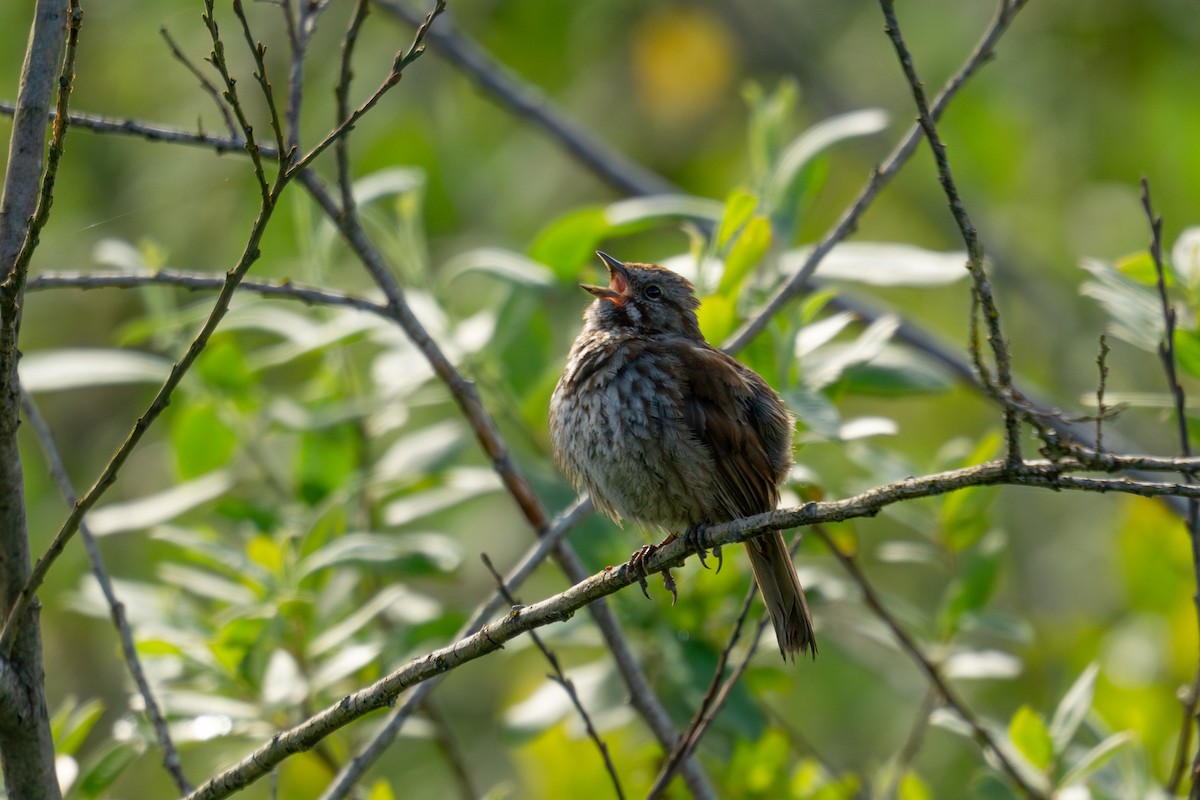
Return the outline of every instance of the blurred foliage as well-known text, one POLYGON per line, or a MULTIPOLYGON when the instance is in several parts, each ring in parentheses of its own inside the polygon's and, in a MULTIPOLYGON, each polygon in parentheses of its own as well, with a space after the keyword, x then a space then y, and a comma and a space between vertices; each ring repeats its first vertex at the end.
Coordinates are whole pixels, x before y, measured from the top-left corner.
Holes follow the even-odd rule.
MULTIPOLYGON (((388 258, 424 326, 479 388, 522 469, 552 512, 574 497, 549 460, 545 410, 586 298, 574 285, 600 273, 592 251, 666 264, 693 277, 703 299, 701 326, 712 341, 724 340, 792 273, 914 114, 873 4, 753 2, 555 4, 460 0, 452 20, 594 133, 681 187, 674 195, 620 199, 537 130, 487 99, 432 50, 352 135, 356 195, 370 235, 388 258)), ((445 642, 493 587, 476 554, 508 566, 533 540, 452 401, 416 348, 385 318, 341 307, 311 307, 244 294, 91 521, 192 780, 200 779, 392 668, 445 642)), ((1146 173, 1167 223, 1168 281, 1180 322, 1175 341, 1190 397, 1200 376, 1200 285, 1197 110, 1183 92, 1200 52, 1200 19, 1185 1, 1090 2, 1031 4, 944 118, 943 136, 986 246, 1020 377, 1066 409, 1095 403, 1095 336, 1107 328, 1115 339, 1106 403, 1128 406, 1105 430, 1110 446, 1176 452, 1156 349, 1162 323, 1135 181, 1146 173)), ((1195 679, 1197 643, 1192 557, 1179 520, 1156 501, 981 487, 899 506, 830 530, 1035 786, 1098 798, 1151 797, 1168 775, 1182 715, 1175 693, 1195 679)), ((787 499, 841 496, 896 478, 979 463, 1001 449, 996 410, 894 338, 901 319, 914 320, 954 345, 965 340, 968 302, 961 247, 924 151, 821 266, 824 288, 788 308, 740 356, 781 390, 799 421, 798 463, 787 499), (872 325, 828 305, 841 292, 889 309, 872 325)), ((820 659, 790 668, 763 646, 698 751, 724 798, 1013 797, 962 721, 928 698, 924 679, 828 553, 806 541, 798 563, 819 625, 820 659)), ((237 258, 257 197, 241 157, 73 129, 36 270, 189 268, 220 275, 237 258)), ((526 640, 455 672, 362 787, 372 800, 463 792, 443 742, 457 740, 473 790, 486 797, 603 796, 610 782, 576 715, 526 640)), ((31 293, 25 306, 22 379, 47 413, 78 486, 89 485, 210 307, 208 296, 152 286, 141 290, 31 293)), ((117 655, 106 608, 80 550, 73 545, 42 592, 48 682, 61 770, 74 798, 170 795, 152 734, 117 655)), ((143 7, 115 0, 86 8, 75 107, 112 116, 219 132, 221 118, 158 37, 163 25, 197 63, 208 51, 197 5, 179 0, 143 7)), ((685 568, 678 606, 627 591, 611 599, 659 696, 680 726, 697 707, 751 578, 745 561, 731 552, 720 574, 685 568)), ((662 752, 633 712, 597 631, 584 615, 546 630, 634 797, 652 784, 662 752)), ((298 189, 286 196, 251 275, 373 295, 371 283, 317 207, 298 189)), ((954 71, 989 18, 990 3, 934 3, 901 8, 907 35, 929 88, 954 71)), ((350 3, 333 3, 313 38, 302 132, 310 144, 334 122, 330 88, 350 3)), ((279 770, 279 798, 310 798, 373 732, 369 722, 348 727, 279 770)), ((378 8, 362 32, 353 95, 373 87, 410 31, 378 8)), ((64 516, 32 437, 25 439, 29 515, 36 553, 64 516)), ((624 560, 641 536, 589 519, 571 539, 593 570, 624 560)), ((286 40, 275 3, 248 7, 277 86, 287 73, 286 40)), ((0 76, 14 94, 28 8, 0 6, 0 76)), ((547 567, 517 593, 528 602, 562 589, 562 577, 547 567)), ((232 42, 227 50, 249 88, 249 58, 232 42)), ((271 797, 266 780, 245 794, 271 797)))

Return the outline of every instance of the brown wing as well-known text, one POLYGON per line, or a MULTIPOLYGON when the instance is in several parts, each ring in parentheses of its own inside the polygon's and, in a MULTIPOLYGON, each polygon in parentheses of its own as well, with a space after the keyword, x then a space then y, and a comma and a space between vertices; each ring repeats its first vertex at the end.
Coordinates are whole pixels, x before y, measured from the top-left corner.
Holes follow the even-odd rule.
POLYGON ((777 393, 757 374, 729 356, 706 345, 688 342, 680 344, 678 353, 691 387, 684 397, 684 418, 697 440, 711 451, 717 472, 719 506, 730 519, 775 509, 778 499, 778 485, 784 478, 791 462, 792 421, 777 393))

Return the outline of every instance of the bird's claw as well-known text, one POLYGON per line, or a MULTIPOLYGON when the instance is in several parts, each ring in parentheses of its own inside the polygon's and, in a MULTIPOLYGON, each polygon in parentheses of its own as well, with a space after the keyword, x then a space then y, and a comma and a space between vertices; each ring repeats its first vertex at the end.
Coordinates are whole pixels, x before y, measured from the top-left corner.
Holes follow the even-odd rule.
POLYGON ((627 566, 630 572, 636 579, 644 595, 647 599, 651 599, 648 592, 647 573, 645 566, 645 560, 649 557, 658 549, 658 545, 647 544, 632 553, 629 559, 627 566))
MULTIPOLYGON (((651 599, 648 591, 647 572, 645 565, 645 561, 662 546, 672 541, 674 537, 669 537, 659 544, 648 544, 641 547, 631 555, 627 567, 636 579, 645 597, 651 599)), ((672 607, 677 603, 677 587, 674 579, 669 569, 662 571, 664 586, 672 595, 672 607)))
MULTIPOLYGON (((706 558, 707 554, 706 549, 702 547, 700 534, 703 526, 699 524, 688 527, 684 535, 684 539, 689 548, 697 553, 701 564, 705 569, 709 568, 706 558)), ((719 573, 723 564, 723 558, 720 546, 712 547, 712 555, 717 558, 717 562, 716 573, 719 573)))

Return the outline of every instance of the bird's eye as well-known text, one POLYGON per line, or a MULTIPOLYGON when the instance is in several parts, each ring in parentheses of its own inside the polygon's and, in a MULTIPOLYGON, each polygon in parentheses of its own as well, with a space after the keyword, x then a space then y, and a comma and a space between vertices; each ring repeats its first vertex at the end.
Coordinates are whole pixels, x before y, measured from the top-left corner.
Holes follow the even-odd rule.
POLYGON ((645 288, 645 294, 649 299, 656 300, 662 298, 662 290, 657 284, 651 284, 645 288))

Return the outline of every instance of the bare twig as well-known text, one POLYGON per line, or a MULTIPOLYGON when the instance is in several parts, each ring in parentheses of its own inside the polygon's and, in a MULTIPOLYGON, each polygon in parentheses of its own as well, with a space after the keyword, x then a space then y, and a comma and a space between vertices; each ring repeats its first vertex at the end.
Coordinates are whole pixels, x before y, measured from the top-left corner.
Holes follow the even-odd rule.
MULTIPOLYGON (((534 631, 530 631, 530 637, 553 671, 552 679, 563 688, 583 721, 587 734, 599 751, 605 767, 613 784, 614 791, 619 800, 624 798, 620 780, 607 746, 600 736, 580 699, 573 683, 564 672, 557 657, 534 631)), ((514 608, 521 605, 505 585, 503 577, 495 568, 486 553, 481 553, 481 560, 496 582, 498 591, 514 608)))
MULTIPOLYGON (((91 564, 93 574, 107 602, 121 645, 122 654, 144 704, 162 752, 163 764, 181 794, 185 794, 194 789, 183 772, 179 754, 172 741, 168 726, 143 670, 123 604, 117 597, 102 556, 85 520, 80 520, 79 533, 91 564)), ((52 434, 32 398, 22 388, 21 395, 25 417, 31 426, 49 465, 51 476, 67 504, 72 507, 78 500, 52 434)))
MULTIPOLYGON (((355 8, 343 39, 340 54, 338 77, 335 87, 336 112, 338 120, 345 119, 350 115, 349 93, 353 75, 352 56, 363 23, 370 9, 369 0, 357 0, 355 8)), ((355 202, 352 189, 352 175, 349 158, 349 139, 344 137, 336 143, 335 154, 337 173, 337 180, 341 195, 342 214, 351 213, 355 207, 355 202)))
POLYGON ((256 70, 253 74, 261 89, 268 111, 277 150, 281 153, 280 159, 281 167, 285 167, 292 154, 285 144, 285 138, 272 86, 267 76, 265 63, 266 47, 255 39, 244 11, 242 0, 233 0, 232 5, 233 11, 240 24, 245 42, 255 62, 256 70))
POLYGON ((459 785, 463 800, 474 800, 482 795, 474 788, 468 766, 468 762, 453 736, 448 722, 432 699, 427 699, 422 705, 422 709, 433 725, 435 743, 442 752, 451 767, 451 771, 459 785))
POLYGON ((381 84, 371 96, 347 116, 315 146, 304 155, 291 164, 287 171, 289 176, 297 174, 311 164, 322 152, 341 138, 367 113, 376 105, 386 92, 396 85, 401 79, 405 68, 419 58, 425 51, 424 40, 429 32, 433 22, 445 9, 445 0, 437 0, 434 9, 426 15, 424 22, 417 29, 413 41, 408 50, 397 53, 390 72, 381 84))
MULTIPOLYGON (((999 314, 987 274, 983 248, 957 188, 943 143, 937 130, 935 118, 926 99, 923 85, 914 67, 911 54, 903 38, 894 9, 894 0, 879 0, 886 22, 885 29, 893 45, 912 92, 918 113, 918 121, 933 152, 941 184, 947 198, 951 212, 963 238, 968 254, 967 267, 974 281, 974 292, 978 299, 980 312, 986 325, 996 371, 995 398, 1004 408, 1008 462, 1016 466, 1021 460, 1020 421, 1018 411, 1011 401, 1012 391, 1011 358, 1002 331, 999 314)), ((1026 0, 1002 0, 1001 12, 1010 8, 1014 14, 1026 0)), ((985 373, 981 359, 976 362, 982 377, 985 373)))
POLYGON ((930 716, 940 704, 941 698, 936 688, 930 684, 920 703, 905 741, 892 764, 887 784, 878 796, 884 800, 893 800, 897 795, 900 783, 921 748, 924 737, 929 725, 930 716))
POLYGON ((1104 450, 1103 443, 1103 424, 1109 410, 1104 401, 1109 370, 1107 363, 1107 357, 1111 349, 1108 345, 1106 334, 1101 334, 1099 338, 1099 352, 1097 358, 1097 365, 1099 374, 1096 393, 1097 407, 1094 450, 1101 454, 1104 450))
MULTIPOLYGON (((1151 232, 1149 251, 1156 270, 1156 286, 1161 305, 1163 324, 1163 337, 1158 346, 1158 353, 1173 401, 1180 452, 1183 457, 1189 457, 1191 452, 1186 413, 1186 397, 1178 376, 1175 346, 1176 312, 1170 301, 1162 252, 1162 218, 1154 212, 1148 179, 1143 177, 1141 181, 1141 200, 1151 232)), ((1168 786, 1172 793, 1176 792, 1181 782, 1188 754, 1190 735, 1200 702, 1194 690, 1186 698, 1185 708, 1187 712, 1168 786)), ((1188 499, 1185 521, 1192 551, 1194 573, 1197 585, 1194 597, 1200 625, 1200 518, 1200 504, 1194 499, 1188 499)), ((1200 797, 1200 750, 1192 761, 1190 797, 1194 800, 1200 797)), ((1194 476, 1183 474, 1183 480, 1190 484, 1194 482, 1194 476)), ((1200 686, 1200 665, 1195 683, 1200 686)))
POLYGON ((221 94, 208 78, 186 55, 173 39, 167 28, 163 27, 160 32, 174 58, 182 64, 198 81, 202 90, 212 98, 223 120, 229 136, 235 139, 238 135, 238 130, 227 105, 222 99, 221 94))

